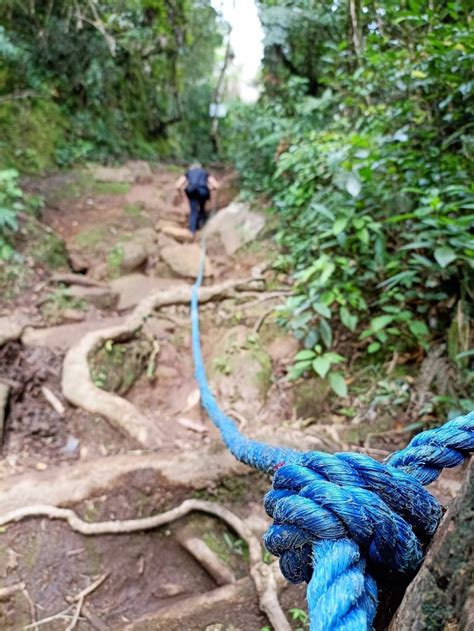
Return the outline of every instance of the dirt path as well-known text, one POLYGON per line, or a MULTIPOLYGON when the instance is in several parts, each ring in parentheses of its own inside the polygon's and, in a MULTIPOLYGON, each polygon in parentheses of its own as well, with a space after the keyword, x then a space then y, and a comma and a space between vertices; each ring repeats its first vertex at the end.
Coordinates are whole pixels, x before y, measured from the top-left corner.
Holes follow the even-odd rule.
MULTIPOLYGON (((224 451, 217 433, 200 411, 193 374, 187 304, 172 304, 151 314, 141 332, 105 345, 88 358, 93 384, 146 417, 159 439, 159 447, 140 442, 100 415, 87 412, 89 401, 70 406, 60 385, 65 354, 91 332, 121 327, 140 302, 154 292, 186 290, 196 270, 195 246, 186 242, 186 204, 173 205, 176 169, 157 167, 144 173, 133 164, 127 169, 73 174, 30 183, 30 188, 47 196, 42 219, 65 243, 71 267, 54 270, 45 265, 36 268, 30 291, 20 293, 5 310, 22 323, 23 335, 0 346, 1 379, 10 387, 0 464, 0 512, 37 503, 73 507, 87 522, 142 517, 161 512, 190 497, 210 498, 228 507, 261 533, 266 521, 260 501, 268 483, 264 476, 247 471, 224 451)), ((66 630, 74 615, 68 600, 104 572, 108 577, 87 599, 76 629, 258 629, 268 624, 259 607, 254 584, 248 577, 247 545, 221 520, 192 513, 167 527, 141 534, 84 538, 62 523, 33 518, 0 531, 0 586, 24 585, 39 620, 67 611, 38 628, 66 630), (183 545, 183 532, 204 542, 237 581, 224 588, 183 545), (201 595, 213 606, 203 606, 201 595)), ((258 278, 231 295, 202 305, 203 348, 213 384, 220 401, 250 435, 292 445, 301 443, 303 433, 296 427, 282 427, 281 419, 293 417, 293 397, 286 384, 274 378, 292 358, 295 341, 280 334, 268 313, 289 287, 266 268, 269 242, 254 240, 261 227, 260 216, 249 209, 245 225, 234 225, 236 215, 210 231, 208 253, 211 276, 206 283, 208 288, 239 278, 258 278), (226 254, 224 233, 237 240, 253 229, 256 234, 232 254, 226 254)), ((32 611, 24 592, 18 591, 0 601, 0 628, 14 631, 31 622, 32 611)), ((231 173, 216 173, 223 183, 218 205, 227 206, 234 194, 231 173)), ((285 587, 281 597, 285 610, 302 604, 302 590, 285 587)), ((324 447, 322 438, 306 436, 307 446, 324 447)), ((334 442, 328 438, 326 446, 334 449, 334 442)))

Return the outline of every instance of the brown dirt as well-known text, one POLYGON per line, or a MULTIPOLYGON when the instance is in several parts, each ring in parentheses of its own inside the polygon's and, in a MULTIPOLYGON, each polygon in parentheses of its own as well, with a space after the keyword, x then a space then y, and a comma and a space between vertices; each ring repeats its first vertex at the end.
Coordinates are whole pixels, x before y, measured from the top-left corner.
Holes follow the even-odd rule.
MULTIPOLYGON (((85 538, 71 531, 66 524, 35 518, 6 528, 0 535, 0 587, 23 580, 40 619, 65 609, 67 600, 104 571, 110 575, 103 585, 87 599, 87 608, 77 628, 81 631, 92 629, 120 629, 129 622, 181 602, 186 612, 186 599, 209 593, 217 587, 213 579, 179 544, 174 534, 185 526, 214 542, 239 577, 247 577, 247 562, 239 547, 228 548, 235 537, 219 520, 193 515, 168 527, 141 534, 85 538)), ((7 487, 11 474, 54 476, 58 466, 133 452, 135 446, 100 418, 71 407, 62 397, 60 385, 63 351, 11 342, 0 349, 0 376, 12 385, 0 463, 0 475, 7 487), (53 410, 40 390, 46 385, 66 406, 63 417, 53 410)), ((60 175, 27 184, 33 192, 46 194, 46 204, 42 219, 74 250, 95 266, 107 264, 107 255, 116 243, 128 239, 138 228, 153 227, 159 219, 169 219, 170 211, 186 227, 187 203, 173 206, 175 171, 156 165, 151 183, 132 185, 126 194, 98 193, 84 175, 60 175)), ((167 309, 161 324, 152 330, 160 346, 157 375, 151 381, 143 374, 126 397, 140 409, 154 417, 166 440, 160 451, 168 455, 204 451, 220 444, 217 433, 197 406, 183 414, 187 398, 196 388, 193 375, 187 307, 167 309), (180 416, 201 421, 209 431, 197 434, 176 422, 180 416)), ((121 519, 148 516, 176 505, 187 497, 206 497, 223 503, 243 517, 262 512, 261 498, 268 485, 267 477, 257 474, 214 481, 198 491, 176 485, 168 486, 156 469, 140 469, 115 480, 112 485, 101 488, 100 479, 88 499, 72 506, 85 520, 121 519)), ((222 603, 180 625, 167 622, 165 628, 228 628, 257 631, 266 625, 251 582, 250 595, 235 607, 222 603)), ((209 253, 221 277, 246 276, 253 266, 265 260, 267 254, 257 247, 227 260, 219 250, 211 248, 209 253)), ((0 603, 0 629, 15 631, 31 620, 28 604, 20 593, 0 603)), ((233 326, 232 320, 222 322, 219 304, 203 308, 203 349, 207 358, 223 326, 233 326)), ((38 285, 31 299, 20 293, 14 304, 39 326, 43 316, 37 304, 46 290, 38 285)), ((219 194, 219 207, 227 205, 236 193, 231 172, 215 173, 224 184, 219 194)), ((287 590, 283 597, 286 608, 303 605, 301 590, 287 590)), ((153 255, 147 273, 161 277, 170 273, 153 255)), ((273 400, 274 420, 291 415, 288 401, 283 397, 281 410, 273 400)), ((92 307, 86 315, 88 321, 117 315, 112 309, 104 312, 92 307)), ((64 629, 69 621, 59 618, 41 627, 53 631, 64 629)), ((244 315, 250 326, 262 311, 258 307, 244 315)), ((34 281, 49 279, 47 268, 34 281)))

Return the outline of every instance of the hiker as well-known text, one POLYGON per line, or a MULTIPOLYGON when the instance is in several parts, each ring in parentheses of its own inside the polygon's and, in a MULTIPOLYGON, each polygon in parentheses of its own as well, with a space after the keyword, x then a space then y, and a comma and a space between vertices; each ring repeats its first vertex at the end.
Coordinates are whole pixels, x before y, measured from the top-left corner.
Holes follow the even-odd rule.
POLYGON ((219 185, 215 178, 204 169, 200 163, 196 162, 191 165, 186 173, 177 180, 176 184, 176 188, 180 196, 185 192, 188 198, 190 206, 190 212, 188 225, 190 230, 193 235, 204 226, 207 218, 205 207, 206 202, 210 197, 210 191, 219 189, 219 185))

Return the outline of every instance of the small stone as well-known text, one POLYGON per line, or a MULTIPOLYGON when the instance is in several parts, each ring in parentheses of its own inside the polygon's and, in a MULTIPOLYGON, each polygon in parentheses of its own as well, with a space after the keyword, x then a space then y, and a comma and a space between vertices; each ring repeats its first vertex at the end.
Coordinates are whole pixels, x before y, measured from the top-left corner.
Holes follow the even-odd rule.
POLYGON ((174 583, 165 583, 164 585, 160 585, 159 590, 159 595, 163 597, 173 597, 181 594, 186 591, 182 586, 174 583))
POLYGON ((79 322, 84 320, 86 315, 85 312, 75 309, 70 308, 68 309, 64 309, 61 313, 63 319, 67 321, 75 322, 79 322))
POLYGON ((120 263, 120 267, 122 271, 127 273, 136 271, 145 264, 148 256, 147 250, 144 244, 132 241, 131 242, 127 242, 121 245, 120 248, 122 255, 120 263))
POLYGON ((77 452, 79 448, 80 442, 77 438, 71 435, 69 435, 66 442, 65 446, 63 447, 63 451, 66 455, 71 456, 72 456, 77 452))

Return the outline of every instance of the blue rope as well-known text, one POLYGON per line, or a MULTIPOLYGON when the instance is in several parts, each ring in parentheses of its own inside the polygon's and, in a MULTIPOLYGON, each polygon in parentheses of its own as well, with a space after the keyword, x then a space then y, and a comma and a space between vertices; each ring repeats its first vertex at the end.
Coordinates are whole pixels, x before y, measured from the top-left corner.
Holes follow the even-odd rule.
POLYGON ((442 506, 423 486, 434 481, 444 468, 458 466, 474 449, 474 412, 457 418, 436 429, 425 431, 414 438, 405 449, 391 455, 386 463, 381 463, 363 454, 343 453, 302 452, 273 446, 249 439, 241 434, 234 421, 221 410, 208 385, 201 349, 199 323, 198 298, 204 270, 205 250, 203 241, 200 270, 192 290, 191 308, 192 344, 196 379, 201 393, 201 403, 218 429, 227 448, 240 461, 256 469, 274 475, 272 489, 265 495, 264 506, 274 522, 264 535, 264 543, 268 550, 279 558, 282 573, 292 583, 308 582, 307 597, 311 631, 360 631, 371 629, 377 606, 377 588, 374 576, 412 577, 421 563, 426 545, 437 528, 442 515, 442 506))

